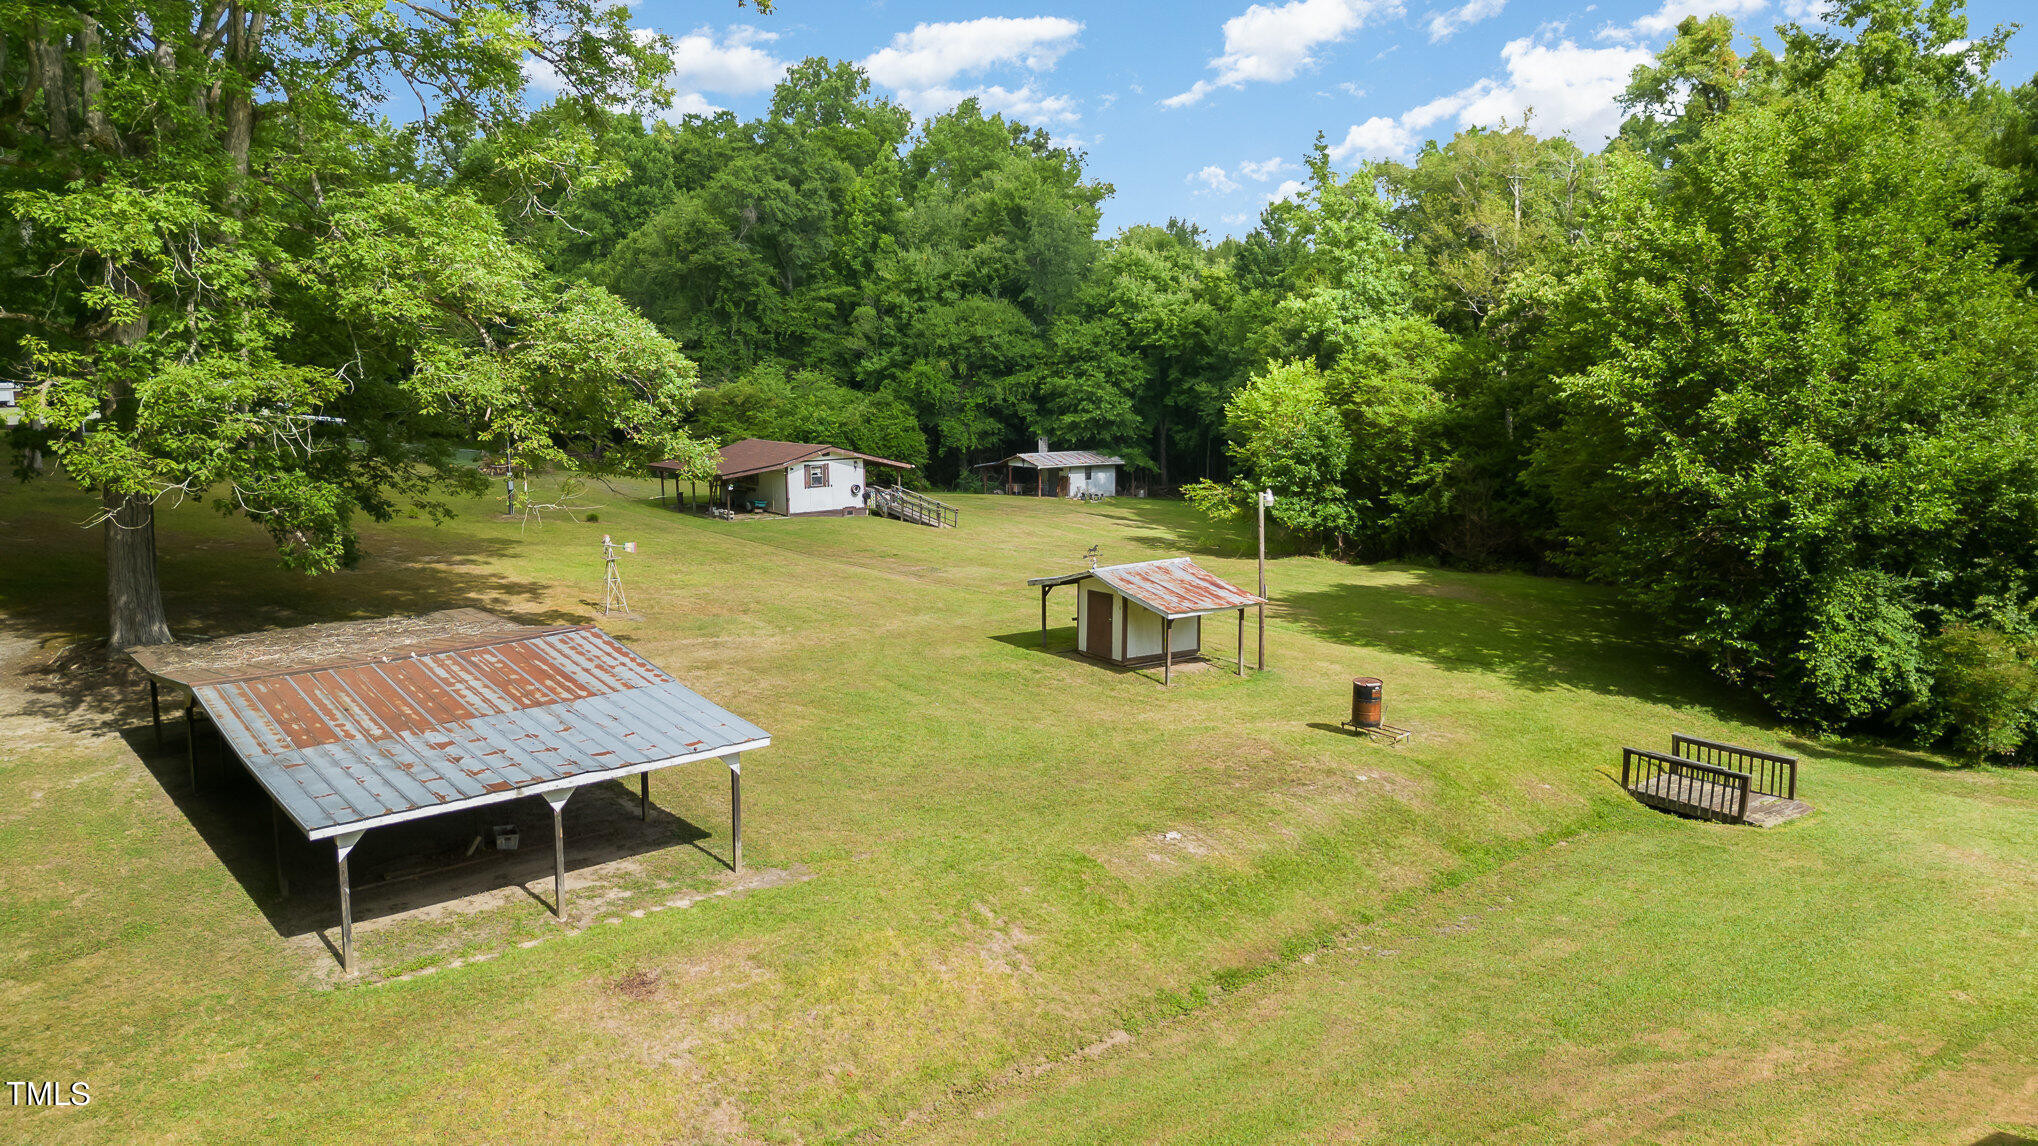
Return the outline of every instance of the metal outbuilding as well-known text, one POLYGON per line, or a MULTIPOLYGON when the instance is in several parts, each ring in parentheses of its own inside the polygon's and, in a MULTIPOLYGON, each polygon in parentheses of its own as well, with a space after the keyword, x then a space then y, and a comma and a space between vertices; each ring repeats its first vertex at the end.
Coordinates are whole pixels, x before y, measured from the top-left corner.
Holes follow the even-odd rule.
POLYGON ((1153 561, 1097 567, 1063 575, 1028 579, 1028 584, 1041 588, 1042 647, 1046 644, 1048 595, 1056 585, 1078 585, 1077 650, 1092 657, 1127 666, 1162 664, 1164 684, 1169 681, 1176 656, 1201 656, 1201 618, 1236 609, 1239 623, 1238 674, 1243 675, 1244 610, 1266 604, 1263 599, 1227 583, 1185 557, 1153 561))
POLYGON ((1016 453, 998 460, 979 464, 976 469, 1003 468, 1003 489, 1009 493, 1025 493, 1025 488, 1015 471, 1034 470, 1033 495, 1071 497, 1117 495, 1117 471, 1126 464, 1121 458, 1092 451, 1071 450, 1055 451, 1049 449, 1049 441, 1038 439, 1036 451, 1016 453))
POLYGON ((187 690, 186 731, 201 710, 274 803, 278 826, 287 821, 309 840, 334 840, 340 894, 342 963, 353 970, 348 855, 368 829, 540 795, 553 809, 556 913, 563 916, 564 856, 563 807, 576 789, 591 784, 639 776, 641 813, 648 819, 651 770, 720 758, 731 770, 732 867, 741 862, 741 752, 770 746, 769 733, 700 696, 593 625, 517 626, 480 610, 464 609, 417 617, 310 626, 208 642, 140 648, 129 654, 148 672, 157 733, 161 737, 160 686, 167 684, 187 690))

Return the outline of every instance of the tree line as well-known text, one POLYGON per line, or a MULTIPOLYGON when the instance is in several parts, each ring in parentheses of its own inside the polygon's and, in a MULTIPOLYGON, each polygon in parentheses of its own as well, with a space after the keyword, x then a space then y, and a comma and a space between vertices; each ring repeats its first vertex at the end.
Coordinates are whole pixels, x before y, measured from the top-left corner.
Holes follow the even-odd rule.
POLYGON ((1227 401, 1226 424, 1238 476, 1188 491, 1218 513, 1260 486, 1276 489, 1275 516, 1346 554, 1562 570, 1619 587, 1722 675, 1750 686, 1785 715, 1817 727, 1865 727, 1941 742, 1978 759, 2038 755, 2038 309, 2033 293, 2038 88, 1989 82, 2010 30, 1974 37, 1952 0, 1855 0, 1830 9, 1833 31, 1779 26, 1780 52, 1743 39, 1725 17, 1687 18, 1654 63, 1633 73, 1621 136, 1595 156, 1518 124, 1429 144, 1412 160, 1335 175, 1319 153, 1310 200, 1293 213, 1314 223, 1313 263, 1348 262, 1283 299, 1318 341, 1307 353, 1278 355, 1227 401))
POLYGON ((1298 542, 1349 558, 1566 572, 1616 585, 1713 667, 1804 723, 1895 730, 1994 759, 2038 752, 2038 303, 2038 89, 1989 80, 2010 32, 1973 36, 1954 0, 1846 0, 1820 28, 1777 27, 1774 51, 1721 17, 1690 19, 1629 85, 1621 134, 1596 153, 1518 122, 1429 143, 1412 159, 1339 169, 1319 139, 1302 194, 1268 205, 1249 234, 1218 240, 1180 219, 1098 235, 1105 184, 1081 153, 970 102, 917 123, 850 64, 813 58, 791 68, 762 115, 657 119, 669 59, 620 7, 569 0, 527 5, 29 4, 0 22, 0 174, 0 353, 28 387, 14 455, 24 475, 49 455, 103 504, 113 648, 169 638, 153 573, 153 506, 193 497, 264 523, 287 563, 314 573, 350 562, 357 516, 438 515, 479 480, 458 451, 477 445, 518 465, 626 473, 655 455, 705 463, 712 444, 740 436, 829 441, 911 463, 945 487, 1035 437, 1121 454, 1149 482, 1223 515, 1272 488, 1275 518, 1298 542), (540 65, 561 94, 535 106, 527 78, 540 65))

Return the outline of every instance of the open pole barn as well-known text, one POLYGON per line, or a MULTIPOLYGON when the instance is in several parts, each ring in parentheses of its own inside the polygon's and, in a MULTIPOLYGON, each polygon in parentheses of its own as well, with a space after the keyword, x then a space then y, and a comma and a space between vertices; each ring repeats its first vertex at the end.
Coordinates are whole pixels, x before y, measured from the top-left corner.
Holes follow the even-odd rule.
POLYGON ((772 743, 766 731, 705 699, 592 625, 519 626, 477 609, 460 609, 419 616, 320 625, 131 650, 147 675, 158 743, 162 743, 162 690, 181 689, 193 786, 197 784, 196 723, 202 716, 269 798, 278 845, 278 879, 285 895, 280 841, 285 825, 312 841, 330 840, 334 846, 343 968, 355 971, 349 856, 366 831, 537 796, 553 811, 554 913, 564 918, 565 864, 564 807, 581 787, 638 776, 640 813, 649 820, 649 772, 668 767, 718 759, 731 771, 731 870, 741 865, 741 755, 772 743))
POLYGON ((1154 561, 1098 567, 1067 574, 1029 579, 1028 583, 1041 589, 1041 642, 1046 646, 1049 593, 1058 585, 1073 585, 1077 595, 1076 649, 1085 655, 1127 667, 1162 665, 1164 684, 1171 683, 1172 668, 1177 659, 1202 658, 1203 618, 1236 610, 1238 623, 1237 673, 1244 676, 1244 610, 1265 603, 1263 599, 1225 582, 1185 557, 1154 561))

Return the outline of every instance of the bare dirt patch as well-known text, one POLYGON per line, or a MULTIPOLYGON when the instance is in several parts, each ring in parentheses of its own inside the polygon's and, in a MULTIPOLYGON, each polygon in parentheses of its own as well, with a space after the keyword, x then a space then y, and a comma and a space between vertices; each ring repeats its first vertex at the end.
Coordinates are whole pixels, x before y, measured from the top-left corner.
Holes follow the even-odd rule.
POLYGON ((616 992, 626 998, 640 1002, 653 998, 658 992, 661 982, 658 976, 651 972, 640 969, 625 974, 611 985, 616 992))
POLYGON ((549 911, 550 879, 489 890, 447 901, 431 901, 432 891, 418 892, 427 902, 355 926, 355 944, 358 973, 349 977, 337 967, 330 945, 337 942, 337 924, 313 907, 307 912, 325 922, 291 938, 291 945, 302 953, 314 978, 330 984, 374 984, 399 981, 458 967, 580 933, 593 927, 616 925, 656 913, 797 883, 814 877, 803 864, 784 869, 752 869, 716 877, 709 888, 674 892, 670 888, 617 886, 604 882, 636 872, 636 864, 625 862, 568 872, 568 921, 556 922, 549 911), (376 970, 458 950, 464 954, 439 963, 395 974, 376 970), (467 918, 419 939, 415 925, 443 919, 454 913, 467 918), (375 933, 395 933, 395 950, 377 951, 375 933))

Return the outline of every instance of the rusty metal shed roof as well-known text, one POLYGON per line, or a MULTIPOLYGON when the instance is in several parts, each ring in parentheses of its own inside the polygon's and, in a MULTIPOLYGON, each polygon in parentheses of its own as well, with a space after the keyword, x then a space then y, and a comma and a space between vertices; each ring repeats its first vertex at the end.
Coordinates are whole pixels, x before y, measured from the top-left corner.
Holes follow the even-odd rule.
POLYGON ((1263 599, 1239 589, 1203 569, 1187 557, 1101 567, 1064 575, 1029 579, 1028 585, 1049 586, 1074 583, 1093 578, 1104 582, 1126 597, 1165 617, 1178 618, 1219 612, 1266 603, 1263 599))
MULTIPOLYGON (((765 439, 745 438, 721 447, 717 456, 717 478, 730 479, 762 473, 825 457, 854 458, 878 465, 905 470, 914 469, 914 465, 825 444, 785 442, 765 439)), ((672 460, 650 463, 653 470, 678 471, 684 468, 684 462, 672 460)))
POLYGON ((189 673, 188 687, 258 781, 309 838, 318 839, 770 745, 770 734, 691 691, 593 625, 501 629, 441 638, 404 652, 314 664, 296 663, 229 676, 208 665, 189 673))
POLYGON ((1119 466, 1125 464, 1121 458, 1090 451, 1052 451, 1048 452, 1021 452, 993 462, 981 463, 973 468, 1011 464, 1040 469, 1086 466, 1119 466))

